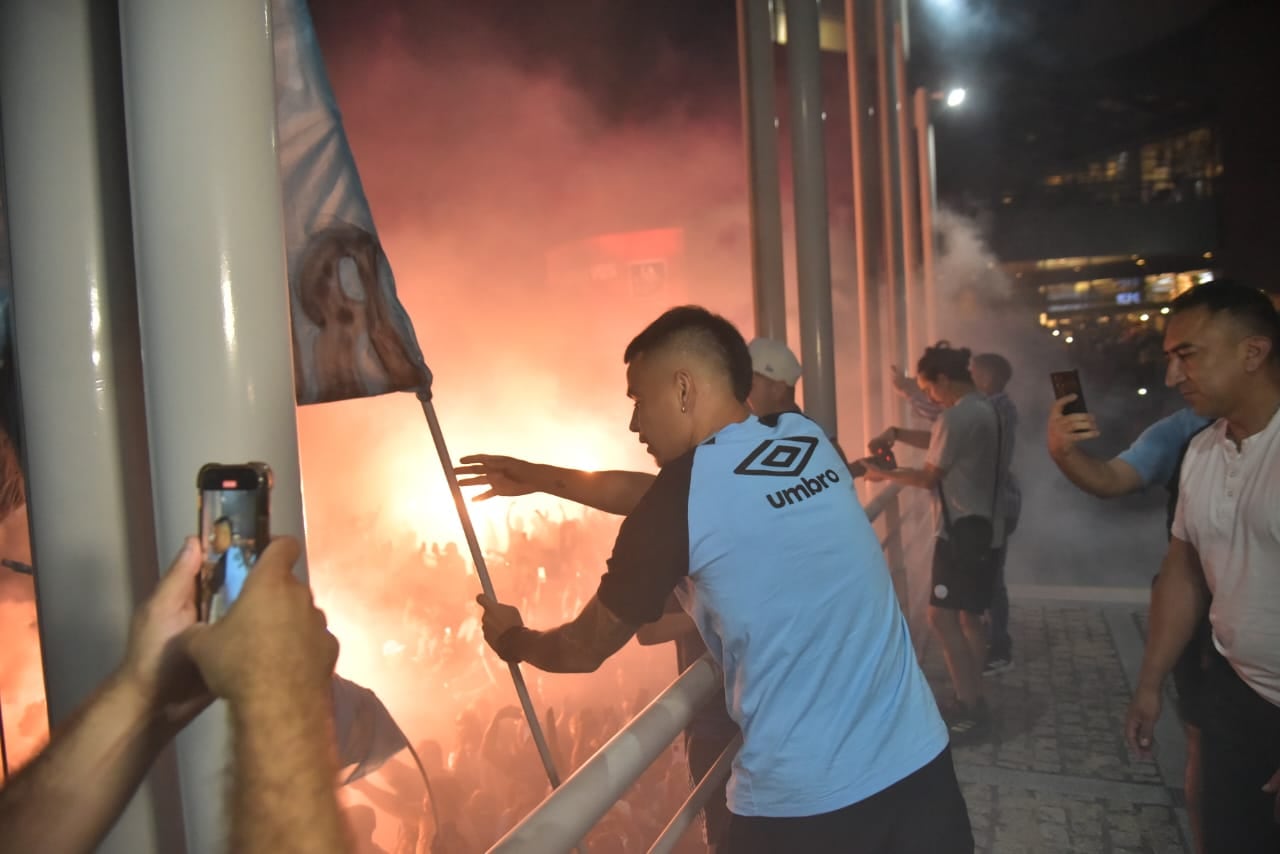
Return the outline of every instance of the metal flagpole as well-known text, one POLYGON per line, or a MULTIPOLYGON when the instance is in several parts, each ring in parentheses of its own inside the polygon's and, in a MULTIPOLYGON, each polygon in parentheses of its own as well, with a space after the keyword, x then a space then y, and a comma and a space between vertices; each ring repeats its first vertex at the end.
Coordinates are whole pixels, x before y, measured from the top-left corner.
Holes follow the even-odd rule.
MULTIPOLYGON (((496 602, 497 598, 463 495, 460 488, 438 419, 436 415, 429 390, 422 390, 417 395, 420 402, 463 527, 465 537, 484 593, 496 602)), ((549 780, 553 788, 559 787, 561 781, 523 676, 517 664, 508 664, 509 669, 521 706, 528 721, 533 738, 549 780)))

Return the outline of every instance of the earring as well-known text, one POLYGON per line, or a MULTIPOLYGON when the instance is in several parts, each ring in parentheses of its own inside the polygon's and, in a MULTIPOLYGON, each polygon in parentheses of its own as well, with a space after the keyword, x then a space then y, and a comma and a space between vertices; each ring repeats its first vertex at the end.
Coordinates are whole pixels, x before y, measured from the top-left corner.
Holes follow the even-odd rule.
POLYGON ((682 400, 681 407, 680 409, 681 413, 686 413, 686 405, 685 401, 682 400))

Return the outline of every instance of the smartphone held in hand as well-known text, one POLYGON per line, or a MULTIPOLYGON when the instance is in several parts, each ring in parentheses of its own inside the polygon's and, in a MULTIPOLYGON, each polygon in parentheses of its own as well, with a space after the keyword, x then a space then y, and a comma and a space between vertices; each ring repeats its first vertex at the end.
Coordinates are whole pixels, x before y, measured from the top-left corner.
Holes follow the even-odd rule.
POLYGON ((196 596, 198 619, 205 622, 213 622, 225 615, 238 596, 250 571, 270 540, 270 493, 272 485, 272 471, 266 463, 255 462, 242 464, 208 463, 200 469, 197 479, 200 536, 206 559, 197 580, 196 596))
POLYGON ((1076 395, 1076 399, 1065 405, 1063 409, 1063 414, 1082 414, 1088 411, 1081 384, 1078 370, 1074 370, 1052 372, 1050 375, 1053 386, 1055 400, 1071 394, 1076 395))

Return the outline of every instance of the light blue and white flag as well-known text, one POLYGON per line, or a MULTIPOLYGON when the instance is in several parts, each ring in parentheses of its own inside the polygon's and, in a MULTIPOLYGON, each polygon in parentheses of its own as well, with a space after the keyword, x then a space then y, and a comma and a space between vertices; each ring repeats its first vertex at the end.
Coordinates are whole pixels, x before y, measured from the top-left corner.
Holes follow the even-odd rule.
POLYGON ((429 390, 431 379, 409 317, 397 298, 392 272, 380 242, 331 89, 305 0, 272 0, 278 144, 283 190, 297 403, 301 405, 409 390, 429 390))
POLYGON ((384 705, 374 692, 335 674, 332 678, 335 730, 340 769, 345 772, 340 781, 342 785, 349 784, 377 770, 392 756, 409 745, 407 738, 384 705))

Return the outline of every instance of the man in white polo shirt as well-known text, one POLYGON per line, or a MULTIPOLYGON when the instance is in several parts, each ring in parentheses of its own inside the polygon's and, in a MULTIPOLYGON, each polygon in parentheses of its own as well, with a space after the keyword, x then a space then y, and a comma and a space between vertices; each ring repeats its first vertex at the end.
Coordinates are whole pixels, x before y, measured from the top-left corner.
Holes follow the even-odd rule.
POLYGON ((1202 741, 1204 842, 1206 854, 1274 854, 1280 850, 1280 315, 1263 292, 1226 281, 1200 285, 1174 301, 1164 340, 1169 362, 1167 380, 1197 413, 1217 420, 1192 440, 1183 464, 1171 542, 1153 592, 1149 635, 1138 685, 1127 716, 1126 734, 1131 746, 1144 756, 1149 753, 1153 728, 1160 711, 1160 687, 1207 607, 1219 656, 1212 664, 1205 689, 1202 741))

